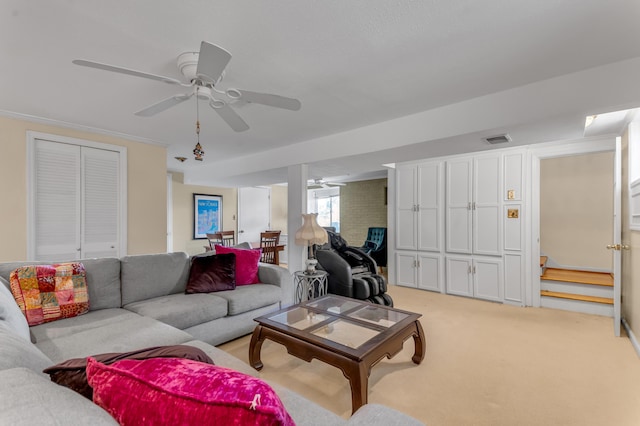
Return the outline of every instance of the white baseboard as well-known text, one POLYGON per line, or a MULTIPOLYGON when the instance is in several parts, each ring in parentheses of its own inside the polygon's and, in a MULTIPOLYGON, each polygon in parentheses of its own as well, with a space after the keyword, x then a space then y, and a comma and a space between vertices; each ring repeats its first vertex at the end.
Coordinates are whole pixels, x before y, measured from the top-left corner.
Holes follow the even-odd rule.
POLYGON ((640 343, 636 338, 634 334, 626 320, 622 317, 622 323, 637 354, 639 358, 640 356, 640 343))

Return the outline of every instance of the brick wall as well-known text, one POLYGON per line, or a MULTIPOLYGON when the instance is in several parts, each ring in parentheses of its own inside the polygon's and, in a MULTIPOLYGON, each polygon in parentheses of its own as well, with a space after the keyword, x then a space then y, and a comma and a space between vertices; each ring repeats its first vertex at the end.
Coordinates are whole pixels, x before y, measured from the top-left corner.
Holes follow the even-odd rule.
POLYGON ((361 246, 365 241, 369 227, 387 227, 387 207, 385 198, 386 194, 387 178, 366 181, 350 182, 347 185, 340 188, 340 226, 341 236, 352 246, 361 246))

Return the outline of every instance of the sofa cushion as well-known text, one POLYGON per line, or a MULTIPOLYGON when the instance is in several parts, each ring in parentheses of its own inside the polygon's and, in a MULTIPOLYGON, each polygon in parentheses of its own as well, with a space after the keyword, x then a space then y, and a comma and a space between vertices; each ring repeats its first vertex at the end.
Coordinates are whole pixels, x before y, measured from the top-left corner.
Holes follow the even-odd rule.
POLYGON ((236 255, 232 253, 226 254, 219 254, 211 256, 192 258, 189 277, 185 292, 189 294, 198 293, 206 293, 227 290, 233 290, 236 286, 235 272, 236 268, 236 255))
POLYGON ((259 283, 258 271, 259 262, 261 255, 261 249, 239 249, 231 247, 225 247, 220 245, 216 245, 215 248, 217 254, 221 254, 234 253, 236 256, 236 286, 259 283))
POLYGON ((124 306, 124 308, 143 316, 152 318, 182 330, 197 324, 208 322, 228 315, 228 304, 226 300, 216 296, 219 293, 211 294, 199 293, 197 294, 175 294, 132 303, 124 306))
MULTIPOLYGON (((98 353, 117 352, 126 352, 146 347, 181 344, 192 339, 192 336, 185 332, 151 318, 141 316, 126 310, 120 309, 127 314, 105 318, 101 318, 97 321, 79 322, 73 323, 71 320, 84 318, 93 314, 91 312, 83 317, 72 318, 63 320, 59 328, 67 328, 67 323, 74 332, 69 334, 67 329, 54 339, 44 340, 38 339, 36 346, 54 362, 50 364, 58 363, 71 358, 83 357, 98 353)), ((34 328, 41 327, 58 322, 41 325, 34 328)), ((48 329, 52 333, 56 333, 56 330, 48 329)), ((94 311, 98 313, 103 311, 94 311)))
POLYGON ((29 326, 24 315, 15 301, 9 289, 9 283, 4 278, 0 277, 0 321, 11 330, 28 341, 30 341, 30 333, 29 326))
POLYGON ((124 360, 108 366, 89 358, 87 365, 87 378, 94 390, 94 402, 105 409, 121 424, 140 424, 144 421, 149 424, 218 424, 232 420, 235 425, 295 425, 276 394, 269 385, 259 379, 226 368, 183 359, 164 359, 158 358, 140 361, 124 360))
POLYGON ((267 284, 257 284, 253 285, 236 287, 233 291, 216 292, 216 296, 226 299, 228 302, 228 315, 236 315, 279 302, 282 300, 282 289, 278 286, 267 284))
POLYGON ((16 368, 8 370, 0 371, 0 382, 4 391, 0 400, 0 425, 87 425, 98 426, 107 425, 111 426, 118 424, 106 411, 74 392, 51 382, 45 377, 25 368, 16 368))
POLYGON ((18 305, 25 315, 30 326, 81 315, 89 311, 89 300, 86 282, 86 275, 84 267, 81 263, 60 263, 62 264, 22 266, 13 271, 10 276, 11 291, 18 305))
POLYGON ((5 322, 0 321, 0 370, 4 370, 19 367, 28 368, 39 373, 45 368, 54 363, 33 344, 11 330, 5 322))
POLYGON ((184 293, 189 274, 189 259, 186 253, 178 252, 176 253, 167 253, 146 255, 124 256, 121 261, 122 306, 139 301, 179 293, 184 293))
MULTIPOLYGON (((121 360, 126 359, 142 360, 153 358, 181 358, 194 360, 210 364, 214 364, 211 358, 202 350, 193 346, 187 345, 174 345, 172 346, 161 346, 141 349, 129 352, 111 353, 92 355, 91 357, 104 364, 109 365, 121 360)), ((71 389, 91 400, 93 399, 93 391, 87 380, 86 371, 87 357, 81 358, 74 358, 47 368, 43 372, 50 375, 53 382, 71 389)))
POLYGON ((90 304, 90 311, 111 308, 120 308, 122 304, 121 295, 120 270, 120 260, 117 258, 96 258, 94 259, 84 259, 80 261, 85 267, 90 304))
MULTIPOLYGON (((91 301, 90 310, 95 310, 107 308, 119 308, 121 304, 120 265, 120 260, 116 258, 96 258, 92 259, 71 260, 74 262, 82 263, 85 267, 89 298, 91 301)), ((44 265, 51 262, 21 261, 23 262, 12 262, 0 263, 0 276, 8 281, 10 278, 10 273, 18 267, 32 265, 44 265)))

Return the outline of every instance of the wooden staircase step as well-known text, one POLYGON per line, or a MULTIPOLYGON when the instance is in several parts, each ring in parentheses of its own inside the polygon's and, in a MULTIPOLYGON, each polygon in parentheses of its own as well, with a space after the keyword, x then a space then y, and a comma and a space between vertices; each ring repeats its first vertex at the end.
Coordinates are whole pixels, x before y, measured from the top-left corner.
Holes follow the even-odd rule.
POLYGON ((541 296, 552 297, 566 299, 582 301, 600 303, 604 304, 613 305, 613 299, 611 298, 591 296, 582 295, 556 292, 545 290, 541 290, 541 296))
POLYGON ((544 272, 541 276, 541 280, 568 282, 583 284, 595 285, 613 287, 613 275, 610 273, 606 273, 586 271, 572 270, 553 268, 546 268, 544 272))
POLYGON ((541 268, 545 267, 546 263, 548 259, 548 257, 546 256, 540 256, 540 266, 541 268))

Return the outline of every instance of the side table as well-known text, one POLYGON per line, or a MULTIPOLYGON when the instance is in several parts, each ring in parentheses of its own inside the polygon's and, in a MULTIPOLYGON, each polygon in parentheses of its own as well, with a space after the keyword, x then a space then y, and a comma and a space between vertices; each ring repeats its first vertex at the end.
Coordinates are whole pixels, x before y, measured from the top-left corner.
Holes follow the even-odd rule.
POLYGON ((317 271, 312 274, 308 274, 302 271, 294 271, 295 297, 295 303, 299 303, 305 301, 321 296, 327 295, 327 279, 328 273, 324 271, 317 271))

